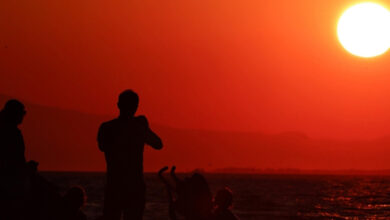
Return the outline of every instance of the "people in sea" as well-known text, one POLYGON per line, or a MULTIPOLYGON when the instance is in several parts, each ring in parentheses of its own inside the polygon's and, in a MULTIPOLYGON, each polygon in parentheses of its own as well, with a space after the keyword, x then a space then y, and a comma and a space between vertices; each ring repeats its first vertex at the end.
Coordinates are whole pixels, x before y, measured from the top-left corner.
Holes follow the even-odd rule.
POLYGON ((207 180, 201 173, 194 172, 190 177, 186 177, 182 180, 176 176, 175 171, 176 167, 171 167, 171 181, 165 178, 163 174, 169 167, 164 167, 159 171, 158 175, 165 185, 167 189, 169 202, 169 211, 168 213, 171 220, 178 220, 177 215, 181 215, 187 220, 238 220, 237 216, 233 214, 232 210, 233 202, 233 197, 232 190, 227 187, 219 190, 213 199, 207 180))
POLYGON ((106 187, 103 212, 104 219, 109 220, 119 220, 122 214, 125 220, 142 220, 145 205, 145 186, 143 172, 143 159, 144 145, 146 144, 157 150, 162 149, 163 145, 161 140, 151 129, 145 116, 135 116, 139 103, 139 97, 133 90, 125 90, 119 96, 117 106, 119 109, 119 117, 104 123, 100 126, 97 139, 99 148, 104 153, 107 167, 106 177, 106 187))
POLYGON ((222 189, 221 189, 217 192, 215 197, 214 200, 214 208, 213 212, 215 220, 238 220, 238 217, 233 214, 231 208, 232 210, 233 202, 233 196, 232 191, 230 188, 226 187, 222 189))
POLYGON ((163 177, 163 172, 169 168, 165 167, 160 170, 159 175, 161 179, 167 187, 169 202, 169 216, 171 220, 176 220, 178 215, 182 216, 187 220, 209 220, 213 219, 212 210, 213 206, 212 201, 212 194, 210 190, 209 186, 206 180, 202 174, 198 173, 194 173, 189 177, 184 178, 183 180, 177 177, 175 173, 175 167, 172 167, 171 172, 171 177, 172 181, 169 181, 163 177))

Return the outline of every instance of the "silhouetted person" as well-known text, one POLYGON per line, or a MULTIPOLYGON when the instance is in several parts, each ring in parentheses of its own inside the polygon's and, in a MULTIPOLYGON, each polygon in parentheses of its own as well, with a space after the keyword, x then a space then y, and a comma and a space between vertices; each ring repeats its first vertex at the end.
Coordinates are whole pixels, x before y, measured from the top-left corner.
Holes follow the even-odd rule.
POLYGON ((22 209, 25 207, 26 201, 26 179, 25 170, 26 172, 25 147, 23 137, 21 132, 17 126, 21 124, 26 113, 24 105, 19 100, 8 100, 4 107, 0 112, 0 195, 0 207, 5 209, 0 214, 0 220, 2 216, 6 219, 23 219, 22 212, 16 212, 17 208, 22 209))
POLYGON ((212 202, 212 195, 208 184, 204 176, 198 173, 194 173, 191 177, 187 177, 182 180, 177 177, 175 173, 175 167, 172 167, 171 172, 171 176, 173 180, 174 184, 172 185, 169 181, 164 178, 163 173, 169 168, 164 166, 159 172, 159 176, 166 186, 167 187, 169 203, 169 216, 171 220, 176 220, 177 218, 176 213, 181 215, 187 220, 209 220, 213 219, 212 211, 213 207, 212 202))
POLYGON ((110 121, 103 123, 100 127, 98 134, 98 141, 99 149, 104 152, 107 166, 107 182, 104 203, 103 217, 107 220, 119 220, 122 214, 126 220, 130 219, 135 220, 142 219, 145 203, 145 187, 143 175, 143 157, 144 145, 147 144, 156 149, 162 149, 162 141, 149 127, 148 121, 145 116, 135 116, 138 107, 139 99, 137 94, 130 90, 126 90, 119 95, 119 99, 117 104, 120 111, 119 117, 110 121))
POLYGON ((22 134, 18 127, 22 123, 26 113, 24 105, 19 100, 9 100, 0 112, 0 219, 13 220, 23 220, 27 219, 34 220, 51 220, 57 212, 61 197, 51 184, 37 173, 38 162, 30 161, 26 163, 25 154, 25 147, 22 134))
POLYGON ((231 208, 233 204, 233 198, 232 191, 228 188, 226 186, 226 188, 219 190, 216 195, 214 199, 215 210, 214 211, 215 220, 238 220, 238 218, 231 212, 231 208))
POLYGON ((83 188, 79 186, 75 186, 68 190, 62 199, 62 205, 63 207, 62 212, 59 216, 61 220, 86 220, 87 218, 86 216, 81 209, 85 204, 86 200, 86 194, 84 188, 83 188))
POLYGON ((20 101, 16 100, 9 100, 1 111, 0 115, 0 168, 2 173, 8 175, 16 175, 20 174, 24 170, 26 162, 25 155, 25 147, 23 137, 21 132, 17 126, 21 124, 26 113, 24 105, 20 101))

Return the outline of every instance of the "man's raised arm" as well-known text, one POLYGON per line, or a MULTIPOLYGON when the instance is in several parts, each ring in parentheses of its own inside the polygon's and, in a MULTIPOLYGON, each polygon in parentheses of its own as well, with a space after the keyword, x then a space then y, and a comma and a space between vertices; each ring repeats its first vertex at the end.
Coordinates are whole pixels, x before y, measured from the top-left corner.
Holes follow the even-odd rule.
POLYGON ((146 136, 146 144, 150 145, 153 148, 159 150, 163 148, 163 144, 162 141, 158 135, 153 132, 150 128, 148 128, 146 136))
POLYGON ((143 116, 138 116, 138 119, 142 121, 143 125, 146 126, 146 132, 145 143, 152 147, 153 148, 159 150, 163 148, 163 144, 162 141, 158 135, 156 134, 150 129, 148 121, 146 117, 142 115, 143 116))

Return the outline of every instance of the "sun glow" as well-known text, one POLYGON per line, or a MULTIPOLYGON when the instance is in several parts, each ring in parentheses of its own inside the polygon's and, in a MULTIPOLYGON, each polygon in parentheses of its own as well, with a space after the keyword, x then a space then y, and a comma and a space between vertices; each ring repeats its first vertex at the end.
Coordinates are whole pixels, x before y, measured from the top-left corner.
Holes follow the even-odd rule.
POLYGON ((357 56, 364 57, 374 57, 385 53, 390 47, 390 13, 387 9, 380 5, 375 3, 370 3, 361 3, 351 7, 345 11, 339 20, 337 28, 338 38, 343 47, 349 52, 357 56))

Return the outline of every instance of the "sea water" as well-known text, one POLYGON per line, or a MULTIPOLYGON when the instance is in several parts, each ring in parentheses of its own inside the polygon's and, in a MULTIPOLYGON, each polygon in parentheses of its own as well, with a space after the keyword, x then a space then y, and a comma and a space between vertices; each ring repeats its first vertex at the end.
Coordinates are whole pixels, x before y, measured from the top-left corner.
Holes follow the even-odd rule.
MULTIPOLYGON (((390 176, 367 176, 315 175, 263 175, 241 174, 204 174, 214 194, 218 189, 227 186, 232 189, 234 198, 233 212, 242 220, 262 219, 390 219, 390 176)), ((58 185, 62 193, 72 186, 81 184, 86 190, 88 200, 84 210, 89 219, 95 219, 102 215, 105 177, 104 173, 90 173, 46 172, 41 174, 50 181, 58 185)), ((147 186, 147 199, 144 220, 168 219, 168 200, 165 188, 155 173, 146 173, 145 178, 147 186)), ((181 173, 181 177, 186 175, 181 173)))

